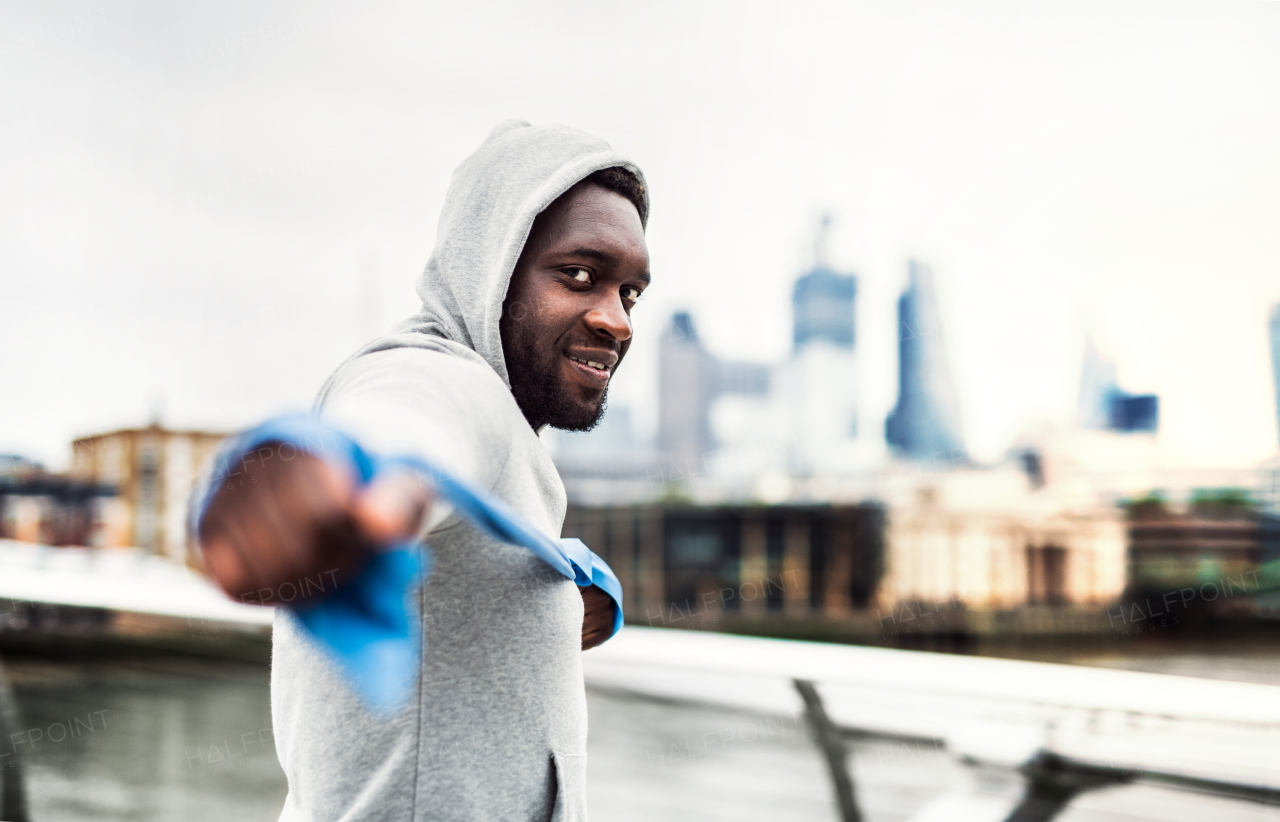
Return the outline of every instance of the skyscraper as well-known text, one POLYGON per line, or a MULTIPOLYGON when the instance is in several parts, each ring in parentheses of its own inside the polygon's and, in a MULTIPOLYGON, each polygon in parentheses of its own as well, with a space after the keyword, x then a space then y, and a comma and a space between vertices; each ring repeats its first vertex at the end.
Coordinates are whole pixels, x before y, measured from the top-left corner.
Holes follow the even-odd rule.
POLYGON ((709 407, 715 392, 715 364, 710 354, 701 346, 690 313, 681 311, 675 313, 659 344, 659 408, 658 447, 665 460, 696 464, 710 451, 712 444, 709 420, 709 407))
POLYGON ((827 242, 832 220, 829 214, 822 217, 814 244, 814 267, 797 280, 793 289, 793 332, 794 350, 797 354, 812 343, 821 342, 840 349, 853 350, 855 342, 854 326, 856 287, 856 279, 853 275, 836 273, 829 265, 827 259, 827 242))
POLYGON ((1131 394, 1120 389, 1117 384, 1115 364, 1102 357, 1091 337, 1087 342, 1083 365, 1079 401, 1079 423, 1086 428, 1111 430, 1125 433, 1154 432, 1158 429, 1159 415, 1159 397, 1151 394, 1131 394))
POLYGON ((898 301, 899 359, 899 391, 897 404, 886 421, 886 440, 897 452, 913 459, 956 462, 965 460, 959 427, 957 398, 945 355, 937 297, 930 269, 912 260, 909 264, 909 285, 898 301))
POLYGON ((1110 424, 1110 400, 1112 393, 1117 391, 1116 365, 1102 356, 1091 336, 1087 340, 1081 375, 1078 418, 1083 427, 1091 429, 1107 429, 1110 424))
POLYGON ((853 275, 838 274, 821 262, 796 281, 793 292, 794 327, 793 331, 794 347, 797 352, 810 343, 821 341, 838 348, 850 350, 854 349, 854 317, 856 290, 856 279, 853 275))
POLYGON ((813 267, 796 280, 793 290, 793 351, 790 359, 779 367, 778 388, 789 426, 790 470, 800 474, 839 471, 847 466, 847 447, 857 435, 855 329, 856 276, 836 272, 827 262, 826 245, 831 219, 824 215, 815 242, 813 267))
POLYGON ((855 315, 856 280, 854 276, 835 272, 819 258, 815 267, 797 280, 793 289, 794 347, 791 358, 780 367, 779 386, 790 423, 791 469, 800 474, 840 470, 839 445, 857 436, 856 398, 855 315))
POLYGON ((716 397, 727 394, 766 396, 770 390, 769 368, 763 365, 719 360, 704 348, 697 334, 691 314, 682 311, 675 313, 659 344, 659 412, 658 447, 662 462, 675 463, 683 471, 695 470, 716 446, 710 423, 711 406, 716 397))

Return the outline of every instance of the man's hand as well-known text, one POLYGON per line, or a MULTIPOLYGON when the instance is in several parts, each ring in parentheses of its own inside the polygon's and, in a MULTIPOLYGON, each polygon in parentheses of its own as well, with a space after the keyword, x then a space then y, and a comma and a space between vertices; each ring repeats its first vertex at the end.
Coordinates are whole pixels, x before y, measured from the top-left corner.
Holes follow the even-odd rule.
POLYGON ((616 606, 612 598, 596 585, 579 588, 584 602, 584 616, 582 632, 582 650, 587 650, 601 644, 610 637, 615 621, 615 612, 616 606))
POLYGON ((264 604, 295 603, 325 592, 358 574, 374 549, 414 536, 430 508, 431 495, 422 481, 413 474, 401 473, 380 478, 360 489, 353 478, 321 459, 273 442, 244 457, 236 472, 224 481, 202 519, 198 536, 208 574, 230 596, 240 601, 264 604))

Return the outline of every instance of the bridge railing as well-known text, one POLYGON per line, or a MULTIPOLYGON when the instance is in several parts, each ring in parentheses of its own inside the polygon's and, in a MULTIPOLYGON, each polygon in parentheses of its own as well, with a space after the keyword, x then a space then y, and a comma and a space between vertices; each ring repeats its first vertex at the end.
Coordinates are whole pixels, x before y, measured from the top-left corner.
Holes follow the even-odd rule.
POLYGON ((928 741, 968 764, 1019 770, 1027 780, 1021 799, 1004 804, 958 792, 941 796, 915 819, 1049 820, 1085 790, 1143 779, 1268 804, 1280 804, 1280 687, 1066 665, 744 637, 705 632, 629 627, 613 640, 583 656, 588 685, 656 697, 808 720, 832 773, 835 799, 844 820, 861 819, 843 745, 852 738, 871 737, 928 741))

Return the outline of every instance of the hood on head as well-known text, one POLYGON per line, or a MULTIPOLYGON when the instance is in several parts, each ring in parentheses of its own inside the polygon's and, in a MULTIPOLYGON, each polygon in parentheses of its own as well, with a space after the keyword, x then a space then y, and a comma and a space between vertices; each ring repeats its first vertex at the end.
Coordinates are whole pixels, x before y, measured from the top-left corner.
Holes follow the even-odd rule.
POLYGON ((641 170, 602 140, 578 130, 559 125, 532 126, 524 120, 507 120, 494 127, 481 146, 455 170, 439 221, 435 248, 416 286, 423 305, 419 313, 396 330, 439 336, 475 351, 510 385, 500 337, 499 322, 510 279, 537 215, 579 181, 599 170, 620 165, 643 179, 641 170))

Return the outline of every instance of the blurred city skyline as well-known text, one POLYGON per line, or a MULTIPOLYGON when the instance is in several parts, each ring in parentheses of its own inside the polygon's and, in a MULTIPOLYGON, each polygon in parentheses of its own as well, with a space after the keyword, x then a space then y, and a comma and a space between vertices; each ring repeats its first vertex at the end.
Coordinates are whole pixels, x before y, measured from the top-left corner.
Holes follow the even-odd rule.
POLYGON ((649 234, 655 284, 636 312, 637 342, 610 399, 630 409, 643 434, 656 427, 657 341, 674 310, 692 310, 706 346, 725 360, 775 362, 791 347, 791 285, 810 265, 819 216, 835 216, 827 251, 834 268, 857 274, 862 409, 868 424, 881 424, 896 400, 896 304, 913 257, 934 269, 966 448, 980 461, 999 457, 1028 423, 1074 418, 1087 336, 1116 364, 1125 389, 1161 395, 1161 443, 1192 463, 1256 462, 1278 450, 1267 329, 1268 306, 1280 299, 1280 247, 1273 240, 1280 172, 1280 4, 1240 2, 1090 4, 910 3, 608 7, 565 2, 537 12, 507 3, 436 9, 234 4, 204 11, 146 4, 116 6, 12 4, 0 12, 0 58, 8 123, 1 136, 0 249, 8 356, 1 358, 0 449, 65 466, 72 437, 152 420, 180 427, 234 428, 283 409, 306 407, 326 374, 364 339, 417 309, 413 283, 429 254, 448 176, 496 121, 512 116, 567 123, 602 136, 646 169, 655 203, 649 234))

